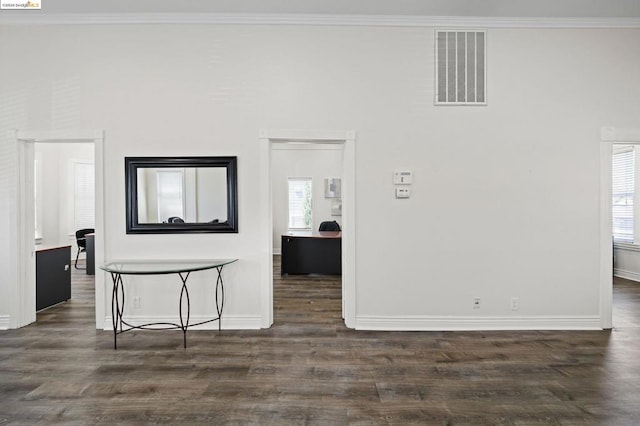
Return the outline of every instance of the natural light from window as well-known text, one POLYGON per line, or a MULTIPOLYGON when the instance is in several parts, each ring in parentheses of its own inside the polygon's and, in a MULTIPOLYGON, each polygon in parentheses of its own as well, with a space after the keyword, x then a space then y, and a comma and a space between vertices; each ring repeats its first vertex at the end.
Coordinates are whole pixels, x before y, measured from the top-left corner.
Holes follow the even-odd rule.
POLYGON ((635 177, 634 169, 635 157, 634 146, 615 146, 612 161, 612 232, 614 242, 627 243, 634 243, 634 199, 635 177))
POLYGON ((289 218, 288 223, 288 228, 295 230, 311 230, 313 221, 312 212, 312 178, 288 178, 288 214, 289 218))

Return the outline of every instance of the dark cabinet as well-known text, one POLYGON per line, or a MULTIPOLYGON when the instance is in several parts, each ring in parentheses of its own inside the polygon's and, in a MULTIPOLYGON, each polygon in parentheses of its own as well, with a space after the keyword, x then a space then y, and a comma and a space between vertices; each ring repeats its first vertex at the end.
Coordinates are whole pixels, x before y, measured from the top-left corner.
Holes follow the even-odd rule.
POLYGON ((281 275, 290 274, 324 274, 337 275, 341 274, 341 234, 338 232, 324 232, 310 235, 296 235, 294 234, 282 235, 281 270, 281 275))
POLYGON ((86 275, 95 275, 95 234, 92 233, 85 236, 86 240, 86 275))
POLYGON ((61 246, 63 247, 44 248, 36 250, 36 310, 41 310, 71 298, 71 246, 61 246))

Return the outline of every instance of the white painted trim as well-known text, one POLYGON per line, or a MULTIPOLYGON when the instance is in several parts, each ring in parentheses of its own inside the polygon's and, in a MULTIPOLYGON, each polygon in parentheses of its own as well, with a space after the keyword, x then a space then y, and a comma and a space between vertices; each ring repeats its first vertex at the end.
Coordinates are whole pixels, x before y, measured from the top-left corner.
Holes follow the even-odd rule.
MULTIPOLYGON (((223 315, 222 320, 222 330, 257 330, 262 328, 262 321, 260 316, 252 315, 223 315)), ((134 325, 138 324, 159 323, 179 323, 179 318, 175 317, 157 316, 133 316, 125 316, 124 320, 134 325)), ((218 330, 218 321, 213 321, 208 323, 199 325, 188 330, 218 330)), ((189 319, 189 323, 196 323, 209 320, 218 314, 213 314, 209 316, 205 315, 191 315, 189 319)), ((104 318, 104 325, 103 330, 113 331, 113 324, 111 314, 104 318)), ((175 330, 180 332, 180 329, 175 330)))
POLYGON ((343 153, 343 162, 344 166, 342 182, 342 198, 343 202, 342 219, 343 223, 342 258, 342 310, 346 327, 355 328, 356 324, 357 306, 356 231, 356 178, 356 131, 348 131, 345 136, 345 147, 343 153))
POLYGON ((613 276, 617 277, 634 281, 639 282, 640 282, 640 273, 638 272, 631 271, 615 268, 613 272, 613 276))
MULTIPOLYGON (((105 254, 104 187, 104 132, 100 130, 79 130, 70 129, 50 131, 14 131, 12 137, 18 149, 18 175, 22 176, 32 171, 33 147, 33 142, 56 143, 94 143, 95 179, 96 190, 95 195, 95 227, 96 231, 95 244, 95 259, 96 265, 104 264, 105 254)), ((29 210, 33 214, 33 203, 29 201, 28 186, 25 178, 19 178, 17 186, 17 205, 22 213, 16 217, 18 233, 16 244, 16 258, 15 263, 18 271, 14 295, 17 308, 15 324, 11 324, 12 327, 21 327, 35 321, 35 260, 33 254, 34 239, 32 226, 27 226, 30 222, 29 210)), ((105 274, 98 270, 95 276, 95 300, 96 328, 100 329, 104 326, 101 322, 105 316, 105 274)))
POLYGON ((620 143, 640 145, 640 128, 618 128, 610 126, 605 126, 600 129, 600 217, 600 312, 602 328, 608 329, 613 327, 612 317, 613 289, 612 278, 613 272, 613 248, 611 232, 612 215, 611 211, 612 193, 611 185, 612 175, 611 157, 613 152, 613 143, 620 143))
POLYGON ((95 284, 96 295, 95 300, 96 306, 95 310, 96 328, 99 329, 104 326, 99 321, 105 316, 107 295, 106 297, 107 287, 106 273, 97 268, 104 263, 107 258, 106 243, 106 234, 108 231, 105 218, 106 211, 105 200, 105 187, 106 183, 105 168, 105 136, 103 131, 98 131, 94 140, 95 194, 95 223, 94 252, 94 264, 96 265, 95 284))
POLYGON ((0 330, 6 330, 10 328, 11 320, 10 315, 0 315, 0 330))
POLYGON ((16 322, 15 327, 21 327, 36 321, 35 248, 35 235, 34 184, 34 171, 35 149, 33 143, 23 143, 20 138, 19 132, 15 132, 18 156, 17 160, 19 165, 17 169, 18 176, 17 183, 16 206, 17 210, 16 225, 17 232, 16 251, 16 264, 17 268, 14 313, 16 322))
POLYGON ((355 210, 356 201, 355 180, 355 143, 356 133, 352 131, 273 129, 264 129, 259 132, 262 190, 261 195, 262 217, 261 226, 264 231, 260 245, 260 252, 265 265, 261 275, 264 283, 262 298, 263 325, 269 328, 273 322, 273 229, 272 196, 271 161, 271 152, 274 144, 295 142, 306 143, 332 143, 344 145, 343 158, 343 174, 342 181, 343 203, 342 264, 342 310, 346 327, 355 328, 356 308, 356 270, 355 243, 356 233, 355 210))
POLYGON ((491 317, 445 316, 441 317, 435 316, 411 316, 393 317, 371 316, 358 316, 356 320, 356 330, 398 331, 476 331, 499 330, 598 330, 602 329, 599 316, 569 316, 517 317, 491 317))
POLYGON ((260 225, 260 229, 264 230, 261 240, 258 244, 259 257, 262 259, 261 284, 262 282, 260 298, 262 321, 262 328, 268 328, 272 326, 273 322, 273 258, 272 254, 273 240, 272 186, 271 167, 272 160, 271 143, 268 135, 268 131, 260 131, 259 138, 260 172, 261 187, 260 196, 260 206, 262 206, 262 211, 260 225))
POLYGON ((601 141, 600 146, 600 263, 600 275, 599 279, 600 285, 599 300, 600 298, 599 311, 602 329, 611 329, 613 326, 612 312, 613 294, 613 282, 612 278, 613 264, 612 221, 612 155, 613 143, 601 141))
POLYGON ((281 254, 281 246, 280 248, 274 247, 273 250, 273 255, 281 256, 282 252, 281 254))
POLYGON ((351 132, 345 131, 324 130, 304 129, 264 129, 260 131, 260 139, 268 139, 272 142, 278 142, 289 143, 293 142, 304 143, 315 143, 329 144, 333 143, 338 144, 342 144, 348 137, 351 132))
POLYGON ((343 145, 334 143, 321 144, 317 144, 301 143, 297 144, 293 143, 282 144, 273 144, 271 149, 278 151, 295 151, 300 150, 304 151, 308 150, 319 151, 339 151, 343 149, 343 145))
POLYGON ((622 143, 627 143, 636 144, 640 143, 640 128, 627 128, 605 127, 601 127, 601 139, 603 142, 622 143))
POLYGON ((623 17, 601 18, 596 17, 576 18, 518 17, 477 17, 441 16, 381 15, 296 14, 271 14, 267 13, 255 14, 191 13, 104 13, 100 14, 82 13, 31 13, 21 14, 5 13, 0 16, 0 25, 79 25, 160 24, 210 24, 233 25, 290 25, 404 27, 507 28, 640 28, 640 17, 623 17))
POLYGON ((72 130, 65 129, 63 130, 41 131, 16 131, 17 138, 23 141, 34 142, 53 142, 76 143, 90 143, 103 138, 103 131, 99 130, 88 130, 84 129, 72 130))
MULTIPOLYGON (((8 278, 8 283, 1 283, 5 286, 8 301, 7 306, 7 316, 9 323, 8 328, 17 328, 19 322, 16 318, 16 307, 20 299, 18 292, 19 285, 17 284, 18 278, 19 264, 18 247, 20 243, 20 236, 18 231, 19 211, 19 201, 17 198, 14 203, 10 203, 8 211, 9 215, 8 237, 9 241, 8 278)), ((11 153, 14 158, 17 162, 19 145, 16 138, 16 130, 10 130, 7 136, 8 142, 13 149, 11 153)), ((17 183, 18 172, 15 170, 14 175, 17 183)), ((19 192, 15 195, 19 196, 19 192)))

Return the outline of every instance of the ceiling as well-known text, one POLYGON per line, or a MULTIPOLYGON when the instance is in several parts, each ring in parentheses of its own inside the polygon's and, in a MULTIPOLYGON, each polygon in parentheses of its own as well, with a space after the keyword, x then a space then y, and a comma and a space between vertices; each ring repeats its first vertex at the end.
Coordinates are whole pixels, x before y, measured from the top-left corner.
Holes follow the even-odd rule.
MULTIPOLYGON (((42 9, 36 13, 40 15, 67 14, 193 14, 204 13, 208 14, 281 15, 398 16, 429 17, 486 17, 509 18, 640 18, 640 0, 40 0, 42 9)), ((33 13, 33 11, 2 10, 1 14, 20 13, 33 13)))

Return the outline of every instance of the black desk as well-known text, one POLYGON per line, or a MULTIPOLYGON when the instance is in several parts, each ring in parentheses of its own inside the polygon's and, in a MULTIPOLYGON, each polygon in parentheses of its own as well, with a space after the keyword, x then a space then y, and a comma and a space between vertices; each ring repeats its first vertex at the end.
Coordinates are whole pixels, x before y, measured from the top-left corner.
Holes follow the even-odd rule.
POLYGON ((342 263, 341 254, 341 232, 290 232, 290 233, 282 235, 281 240, 282 245, 281 260, 281 274, 312 274, 310 273, 333 275, 340 275, 342 263))

